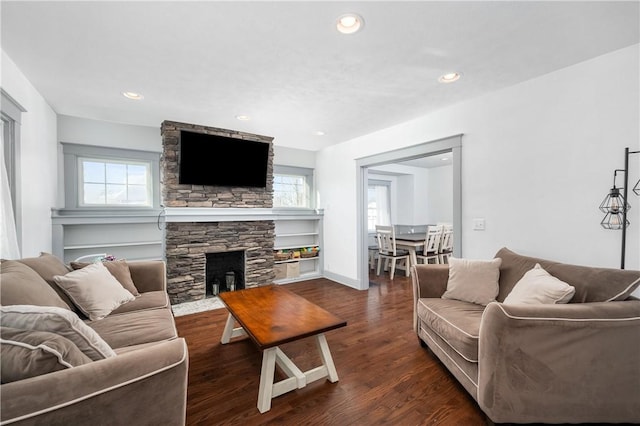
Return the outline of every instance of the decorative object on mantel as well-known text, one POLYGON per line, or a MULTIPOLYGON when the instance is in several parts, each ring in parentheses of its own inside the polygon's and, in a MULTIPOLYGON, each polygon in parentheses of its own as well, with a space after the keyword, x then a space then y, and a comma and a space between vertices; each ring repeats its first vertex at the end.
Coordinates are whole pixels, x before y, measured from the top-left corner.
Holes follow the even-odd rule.
MULTIPOLYGON (((629 156, 632 154, 638 154, 640 151, 631 151, 626 146, 625 151, 624 169, 618 169, 614 170, 614 180, 613 187, 600 205, 600 210, 606 215, 600 223, 605 229, 616 230, 622 230, 621 254, 621 269, 625 269, 626 235, 627 227, 630 223, 627 218, 627 213, 631 206, 627 201, 628 197, 629 173, 629 156), (617 189, 615 181, 618 172, 624 173, 624 182, 623 187, 617 189), (623 194, 619 193, 622 188, 623 194)), ((639 179, 632 190, 636 195, 640 196, 640 180, 639 179)))

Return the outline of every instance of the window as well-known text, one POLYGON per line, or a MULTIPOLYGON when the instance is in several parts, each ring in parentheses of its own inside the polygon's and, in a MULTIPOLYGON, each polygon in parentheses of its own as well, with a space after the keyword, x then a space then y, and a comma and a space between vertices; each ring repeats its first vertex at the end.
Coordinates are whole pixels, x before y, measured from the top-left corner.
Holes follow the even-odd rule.
POLYGON ((65 209, 88 208, 92 209, 137 208, 156 208, 160 207, 159 182, 159 165, 160 153, 117 148, 83 145, 63 142, 65 181, 65 209))
POLYGON ((312 208, 312 202, 311 198, 313 178, 313 170, 305 168, 284 166, 278 166, 274 166, 273 203, 273 207, 285 207, 312 208))
POLYGON ((0 220, 0 253, 3 257, 11 259, 20 257, 21 235, 21 189, 18 178, 19 174, 18 167, 20 163, 19 150, 22 112, 27 112, 24 108, 0 87, 0 158, 2 170, 0 174, 1 187, 0 192, 1 211, 0 216, 4 220, 0 220))
POLYGON ((79 198, 81 206, 102 206, 111 205, 152 206, 152 183, 150 177, 151 164, 147 162, 106 161, 98 159, 86 158, 79 158, 79 198))
POLYGON ((375 225, 391 225, 390 190, 390 181, 385 181, 369 180, 368 187, 368 201, 367 206, 368 212, 368 232, 375 232, 375 225))

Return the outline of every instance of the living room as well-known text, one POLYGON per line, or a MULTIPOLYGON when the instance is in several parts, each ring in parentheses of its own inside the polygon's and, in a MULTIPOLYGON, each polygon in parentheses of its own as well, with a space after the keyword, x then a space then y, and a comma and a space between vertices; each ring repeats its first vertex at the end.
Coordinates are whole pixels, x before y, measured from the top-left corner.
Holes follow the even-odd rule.
MULTIPOLYGON (((293 16, 277 14, 291 4, 291 15, 308 17, 326 4, 328 46, 337 51, 326 58, 350 77, 346 98, 362 99, 362 92, 377 93, 377 112, 360 100, 334 127, 321 115, 278 117, 279 126, 271 125, 273 102, 287 103, 287 92, 309 87, 295 84, 308 69, 277 69, 281 77, 263 84, 287 89, 253 97, 224 106, 211 101, 209 110, 181 104, 181 93, 146 91, 143 79, 117 68, 84 77, 114 53, 92 51, 79 34, 93 35, 88 27, 107 9, 112 17, 127 9, 120 4, 93 2, 74 10, 71 2, 2 2, 2 91, 23 109, 20 122, 15 207, 20 256, 28 258, 55 251, 52 210, 66 208, 63 143, 162 153, 161 122, 172 120, 274 137, 274 165, 314 169, 315 208, 323 209, 323 277, 353 289, 366 290, 369 286, 360 201, 358 160, 460 135, 460 201, 457 256, 473 259, 491 259, 502 246, 522 254, 575 264, 619 268, 621 232, 603 229, 598 207, 611 188, 614 170, 623 168, 625 146, 637 152, 640 140, 639 25, 638 2, 585 2, 551 3, 505 2, 443 3, 444 13, 426 2, 284 3, 271 11, 267 2, 236 5, 205 2, 197 7, 223 7, 217 14, 248 13, 253 41, 274 36, 302 64, 314 55, 282 34, 258 18, 269 12, 273 23, 293 16), (340 64, 339 58, 351 58, 366 46, 378 46, 375 64, 382 80, 364 88, 357 85, 358 59, 340 64), (356 10, 366 22, 360 33, 349 35, 334 34, 333 22, 340 14, 356 10), (419 32, 421 18, 439 29, 452 28, 437 46, 430 43, 431 32, 419 32), (413 95, 421 82, 415 74, 400 74, 424 61, 419 78, 429 81, 430 92, 413 95), (81 93, 86 99, 72 106, 63 102, 56 86, 71 93, 81 93), (302 122, 309 127, 305 134, 270 131, 286 129, 286 121, 302 122), (458 82, 440 85, 436 78, 448 71, 459 71, 462 76, 458 82), (123 74, 120 86, 97 91, 109 74, 123 74), (457 42, 465 54, 485 44, 484 58, 453 53, 457 42), (139 103, 120 96, 124 90, 139 90, 145 96, 139 103), (384 15, 408 18, 411 25, 394 22, 384 31, 384 15), (65 86, 67 72, 82 83, 93 80, 92 86, 65 86), (385 59, 395 49, 401 51, 405 62, 394 63, 385 59), (64 67, 67 60, 87 62, 79 72, 64 67), (406 77, 407 85, 383 84, 398 75, 406 77), (475 217, 487 221, 484 231, 473 230, 475 217), (432 22, 430 16, 449 17, 448 24, 432 22), (243 111, 249 100, 255 100, 255 110, 243 111), (249 122, 235 118, 248 113, 249 122), (418 108, 399 108, 415 102, 418 108), (502 30, 489 25, 503 23, 502 30)), ((630 194, 629 226, 626 244, 626 269, 640 270, 640 212, 635 195, 630 194)), ((131 11, 146 9, 160 21, 155 29, 159 33, 172 22, 170 13, 153 9, 163 4, 150 2, 131 11)), ((191 80, 195 92, 210 71, 194 67, 194 76, 173 75, 165 81, 191 80)), ((95 35, 121 48, 127 39, 107 36, 113 21, 95 27, 95 35)), ((628 167, 630 186, 640 178, 640 156, 633 156, 628 167)), ((240 63, 258 52, 248 50, 224 60, 240 63)), ((327 91, 328 104, 346 102, 339 92, 327 91)), ((239 29, 228 24, 226 38, 237 36, 239 29)), ((150 32, 134 40, 148 47, 150 32)), ((340 70, 326 71, 341 84, 340 70)), ((319 107, 309 98, 309 115, 319 107)), ((158 44, 167 42, 168 35, 159 35, 158 44)), ((224 35, 217 34, 219 44, 224 44, 224 35)), ((135 28, 133 21, 123 27, 135 28)))

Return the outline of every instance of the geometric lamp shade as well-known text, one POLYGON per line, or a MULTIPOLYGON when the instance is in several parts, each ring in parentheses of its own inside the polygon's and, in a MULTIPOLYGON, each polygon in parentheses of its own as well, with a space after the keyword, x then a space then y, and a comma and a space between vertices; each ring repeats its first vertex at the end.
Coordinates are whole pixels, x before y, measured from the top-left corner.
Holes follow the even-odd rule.
POLYGON ((620 190, 614 186, 610 191, 610 193, 608 194, 598 208, 604 213, 610 213, 615 214, 622 213, 624 206, 627 211, 632 207, 627 203, 626 203, 623 197, 620 193, 620 190))
MULTIPOLYGON (((622 224, 623 222, 623 214, 621 210, 617 212, 608 212, 605 216, 601 222, 603 228, 611 230, 619 230, 623 228, 622 224)), ((626 226, 629 226, 630 223, 628 219, 626 222, 626 226)))

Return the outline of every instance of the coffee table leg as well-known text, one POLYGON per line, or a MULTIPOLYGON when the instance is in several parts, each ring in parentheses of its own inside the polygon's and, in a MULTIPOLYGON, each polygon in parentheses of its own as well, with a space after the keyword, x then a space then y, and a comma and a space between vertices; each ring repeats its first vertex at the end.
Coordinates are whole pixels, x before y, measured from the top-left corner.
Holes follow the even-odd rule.
POLYGON ((327 341, 325 335, 321 333, 316 336, 318 346, 321 357, 324 365, 327 369, 328 380, 333 383, 339 380, 337 372, 331 355, 327 341))
POLYGON ((263 352, 263 356, 260 380, 259 391, 257 407, 261 414, 270 410, 271 406, 272 394, 275 369, 277 347, 266 349, 263 352))
POLYGON ((221 344, 225 344, 229 343, 231 338, 236 337, 243 336, 247 334, 242 327, 234 328, 236 320, 231 314, 229 314, 227 320, 223 333, 221 340, 221 344))

